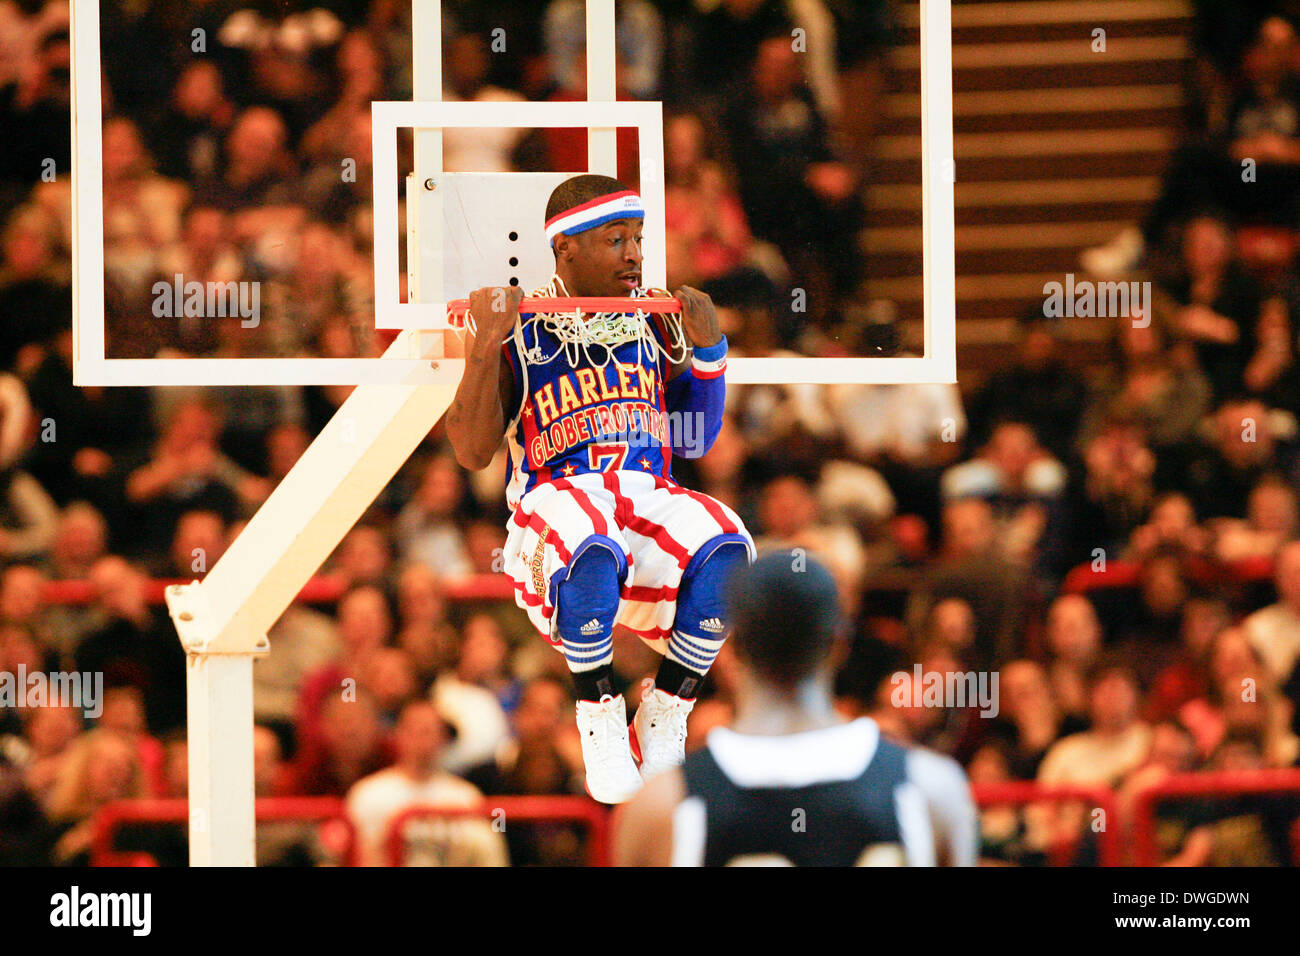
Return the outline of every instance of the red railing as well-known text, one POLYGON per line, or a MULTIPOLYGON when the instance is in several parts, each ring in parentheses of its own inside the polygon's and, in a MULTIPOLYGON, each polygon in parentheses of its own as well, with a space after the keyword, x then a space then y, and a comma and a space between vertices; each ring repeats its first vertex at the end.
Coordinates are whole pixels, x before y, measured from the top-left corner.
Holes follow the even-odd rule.
MULTIPOLYGON (((1295 793, 1300 819, 1300 769, 1289 769, 1187 774, 1172 777, 1138 793, 1129 817, 1122 820, 1115 794, 1110 788, 1089 786, 1043 786, 1030 781, 972 785, 973 800, 980 807, 1053 803, 1082 803, 1105 812, 1105 826, 1097 831, 1098 861, 1101 866, 1124 865, 1122 835, 1129 823, 1136 865, 1157 866, 1160 857, 1155 837, 1156 807, 1164 801, 1186 797, 1214 797, 1295 793)), ((583 797, 523 796, 486 798, 476 807, 411 806, 397 815, 390 824, 384 839, 385 854, 391 866, 404 863, 403 829, 411 820, 476 815, 489 820, 502 813, 507 822, 573 822, 587 827, 589 866, 610 866, 610 810, 583 797)), ((187 823, 189 803, 183 799, 120 800, 101 807, 95 817, 92 853, 92 866, 157 866, 157 861, 148 853, 116 850, 113 843, 121 827, 137 823, 187 823)), ((356 864, 356 829, 346 815, 343 801, 336 798, 260 798, 256 805, 257 822, 299 821, 338 824, 345 829, 343 860, 346 865, 356 864)), ((1078 842, 1064 842, 1048 849, 1052 865, 1068 866, 1078 842)))
POLYGON ((1161 802, 1184 797, 1215 797, 1293 793, 1297 796, 1297 816, 1300 816, 1300 768, 1275 769, 1226 772, 1181 774, 1156 783, 1140 792, 1135 800, 1132 812, 1135 864, 1141 866, 1157 866, 1161 860, 1156 838, 1156 808, 1161 802))
POLYGON ((474 816, 490 819, 503 819, 507 826, 513 823, 578 823, 586 826, 588 837, 588 866, 610 866, 609 809, 581 796, 518 796, 485 798, 478 807, 445 807, 419 805, 406 808, 390 822, 384 841, 387 863, 391 866, 405 865, 406 845, 404 838, 405 827, 413 820, 474 816))
MULTIPOLYGON (((1107 588, 1134 588, 1140 583, 1143 566, 1140 562, 1109 561, 1104 570, 1096 571, 1087 563, 1079 565, 1068 572, 1063 579, 1061 589, 1065 593, 1085 593, 1092 590, 1107 588)), ((1188 568, 1189 576, 1203 583, 1219 581, 1226 583, 1246 584, 1269 580, 1273 573, 1273 561, 1269 556, 1243 559, 1224 565, 1212 564, 1202 559, 1194 559, 1188 568)))
MULTIPOLYGON (((513 600, 513 587, 508 576, 501 574, 477 574, 443 580, 441 584, 443 595, 450 600, 481 600, 490 599, 513 600)), ((96 599, 95 589, 88 580, 58 580, 45 583, 42 596, 45 604, 64 605, 83 605, 91 603, 96 599)), ((336 603, 346 589, 346 582, 338 576, 323 575, 311 578, 295 599, 307 603, 336 603)), ((165 588, 175 584, 188 584, 193 579, 151 579, 145 584, 146 600, 154 604, 162 604, 165 599, 165 588)))
MULTIPOLYGON (((1042 803, 1085 803, 1104 812, 1104 826, 1097 832, 1098 850, 1098 861, 1101 866, 1121 866, 1120 830, 1121 826, 1115 795, 1109 788, 1098 786, 1044 786, 1031 781, 972 784, 972 797, 978 807, 1015 805, 1020 806, 1042 803)), ((1078 844, 1077 840, 1056 844, 1049 848, 1049 859, 1054 866, 1068 866, 1078 844)))
MULTIPOLYGON (((180 823, 188 825, 190 804, 186 798, 173 799, 146 799, 113 801, 101 807, 95 815, 91 865, 99 867, 110 866, 158 866, 156 859, 149 853, 116 850, 114 846, 116 835, 123 826, 136 823, 180 823)), ((279 797, 256 799, 255 818, 258 823, 285 822, 321 822, 342 826, 345 831, 343 856, 345 865, 353 865, 356 843, 355 829, 346 815, 343 801, 333 797, 279 797)))

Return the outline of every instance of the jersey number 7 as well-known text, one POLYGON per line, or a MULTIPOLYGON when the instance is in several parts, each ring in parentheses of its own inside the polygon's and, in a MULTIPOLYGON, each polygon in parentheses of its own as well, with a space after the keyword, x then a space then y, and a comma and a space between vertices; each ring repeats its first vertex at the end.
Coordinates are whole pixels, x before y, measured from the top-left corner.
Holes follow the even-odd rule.
POLYGON ((616 443, 595 443, 588 445, 589 459, 589 468, 593 471, 614 471, 622 469, 628 453, 628 447, 626 443, 618 442, 616 443))

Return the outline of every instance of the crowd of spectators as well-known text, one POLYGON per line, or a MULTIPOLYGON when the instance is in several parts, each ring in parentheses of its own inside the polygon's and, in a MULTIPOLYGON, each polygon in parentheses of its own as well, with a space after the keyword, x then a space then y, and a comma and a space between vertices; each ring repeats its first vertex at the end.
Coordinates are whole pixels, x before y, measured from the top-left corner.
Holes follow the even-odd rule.
MULTIPOLYGON (((834 572, 851 637, 835 686, 845 715, 872 714, 894 736, 956 755, 978 783, 1015 780, 1108 785, 1127 800, 1140 786, 1181 771, 1295 766, 1300 748, 1300 399, 1294 259, 1269 270, 1238 256, 1231 219, 1182 200, 1161 205, 1159 296, 1114 323, 1111 352, 1094 368, 1066 361, 1063 330, 1032 303, 1007 364, 964 393, 955 386, 732 386, 718 441, 703 459, 674 461, 675 477, 733 506, 764 548, 804 548, 834 572), (997 674, 1001 691, 996 717, 959 707, 900 706, 894 694, 915 663, 927 671, 997 674)), ((113 798, 185 795, 184 655, 148 579, 194 579, 207 571, 346 396, 347 388, 160 390, 71 386, 66 4, 0 0, 0 123, 24 131, 0 161, 0 313, 7 318, 0 348, 0 672, 78 670, 105 675, 103 714, 89 721, 73 708, 0 709, 0 861, 86 862, 95 810, 113 798), (88 603, 51 601, 50 582, 87 582, 88 603)), ((370 99, 410 97, 408 2, 156 2, 105 6, 105 214, 111 348, 121 355, 374 355, 368 246, 370 99), (155 319, 147 290, 169 275, 262 282, 265 320, 253 330, 232 319, 155 319)), ((273 653, 254 667, 258 794, 345 797, 365 861, 382 860, 385 823, 410 801, 472 802, 477 795, 581 795, 581 755, 566 668, 508 598, 451 599, 459 586, 498 577, 505 527, 501 458, 479 474, 459 469, 437 427, 323 568, 342 589, 337 600, 295 603, 269 633, 273 653)), ((710 290, 735 354, 777 355, 830 343, 844 297, 861 279, 851 237, 862 221, 859 184, 870 137, 855 109, 888 35, 890 5, 834 0, 724 0, 715 4, 619 2, 620 96, 665 98, 670 280, 710 290), (790 313, 788 287, 808 290, 809 314, 790 313)), ((581 2, 446 3, 446 97, 468 99, 582 97, 581 2)), ((1289 862, 1287 806, 1201 801, 1163 814, 1163 851, 1178 862, 1289 862)), ((581 830, 567 825, 497 828, 467 821, 417 829, 411 858, 454 863, 571 863, 582 859, 581 830)), ((584 161, 582 140, 515 131, 447 134, 447 162, 475 169, 561 168, 584 161)), ((984 815, 985 858, 1032 864, 1082 831, 1070 811, 992 809, 984 815)), ((1288 21, 1261 17, 1219 75, 1235 94, 1249 95, 1255 62, 1298 62, 1288 21)), ((692 716, 690 746, 731 717, 735 662, 724 647, 692 716)), ((288 825, 261 842, 264 863, 337 861, 337 839, 288 825)), ((638 640, 619 633, 614 661, 631 709, 657 658, 638 640)), ((879 323, 845 344, 865 354, 897 352, 897 332, 879 323)), ((151 853, 180 863, 185 848, 152 838, 151 853)))

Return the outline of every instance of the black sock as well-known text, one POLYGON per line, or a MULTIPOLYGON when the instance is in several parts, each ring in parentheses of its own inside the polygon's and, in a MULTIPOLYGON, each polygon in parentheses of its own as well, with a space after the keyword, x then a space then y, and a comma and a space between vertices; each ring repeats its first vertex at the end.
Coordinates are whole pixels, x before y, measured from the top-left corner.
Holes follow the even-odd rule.
POLYGON ((684 699, 694 699, 705 675, 690 669, 677 662, 665 657, 661 663, 655 678, 656 688, 684 699))
POLYGON ((606 664, 588 671, 573 673, 574 686, 578 699, 598 703, 603 696, 618 696, 613 681, 613 669, 611 665, 606 664))

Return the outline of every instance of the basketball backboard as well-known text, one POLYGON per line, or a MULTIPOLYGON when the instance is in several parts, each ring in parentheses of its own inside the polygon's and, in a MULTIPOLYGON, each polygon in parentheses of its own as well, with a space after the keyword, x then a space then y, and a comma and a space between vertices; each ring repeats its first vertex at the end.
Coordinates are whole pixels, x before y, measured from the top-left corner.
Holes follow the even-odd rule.
MULTIPOLYGON (((585 127, 609 133, 610 152, 591 151, 590 172, 612 167, 613 129, 632 126, 639 131, 641 189, 647 206, 645 275, 648 284, 665 285, 664 168, 661 104, 613 101, 613 42, 593 47, 589 74, 604 79, 586 102, 441 103, 440 70, 427 64, 412 103, 373 103, 373 284, 368 303, 371 330, 401 330, 386 351, 322 356, 305 351, 251 352, 229 357, 181 356, 175 348, 123 356, 120 341, 139 342, 123 332, 114 337, 106 313, 104 108, 102 98, 100 0, 79 0, 73 10, 74 378, 81 385, 287 385, 432 384, 458 381, 462 361, 443 358, 441 334, 426 334, 446 327, 441 302, 463 296, 473 287, 516 279, 527 288, 546 279, 549 252, 541 236, 539 209, 561 173, 449 173, 442 170, 440 129, 458 127, 585 127), (415 161, 403 196, 396 136, 398 128, 415 129, 415 161), (402 301, 399 241, 406 235, 408 300, 402 301)), ((923 356, 915 358, 816 358, 734 357, 727 372, 730 383, 871 383, 950 382, 955 380, 954 178, 952 158, 951 15, 947 1, 921 4, 922 174, 925 313, 923 356)), ((186 284, 180 275, 158 294, 171 298, 169 310, 135 306, 132 316, 167 340, 170 330, 153 319, 179 317, 186 284)), ((441 49, 436 2, 415 3, 415 51, 441 49)), ((239 290, 201 290, 198 318, 215 306, 226 319, 239 290)), ((261 278, 245 280, 255 294, 261 278)))

